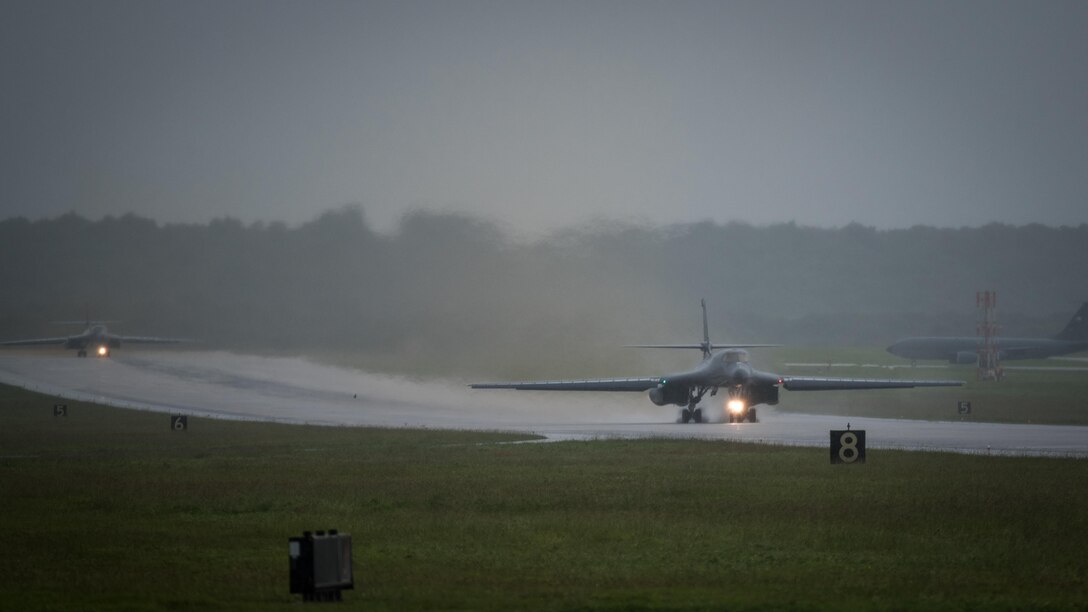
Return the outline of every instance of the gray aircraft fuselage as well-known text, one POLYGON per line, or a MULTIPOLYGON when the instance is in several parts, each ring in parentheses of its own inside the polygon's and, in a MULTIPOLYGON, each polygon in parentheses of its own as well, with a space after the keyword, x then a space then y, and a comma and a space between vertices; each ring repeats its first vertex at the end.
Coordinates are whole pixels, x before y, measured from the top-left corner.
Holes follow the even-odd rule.
MULTIPOLYGON (((975 363, 978 352, 982 347, 979 337, 913 337, 898 341, 887 348, 888 353, 909 359, 936 360, 947 360, 953 363, 975 363)), ((996 337, 994 342, 1001 360, 1038 359, 1080 352, 1088 349, 1088 342, 1077 342, 1058 340, 1050 338, 1036 338, 996 337)))
POLYGON ((684 400, 688 398, 688 388, 726 389, 730 397, 745 397, 750 405, 757 405, 761 403, 777 404, 778 399, 777 386, 784 383, 783 378, 776 374, 756 370, 749 364, 747 351, 738 349, 731 349, 712 354, 694 368, 690 370, 662 377, 658 385, 648 391, 649 399, 658 406, 673 403, 682 404, 681 400, 676 402, 677 392, 682 390, 684 400))
MULTIPOLYGON (((1038 359, 1067 354, 1088 350, 1088 303, 1084 303, 1071 319, 1063 330, 1052 338, 998 337, 993 338, 994 345, 998 352, 998 357, 1003 360, 1038 359)), ((900 340, 885 349, 893 355, 913 360, 946 360, 952 363, 967 364, 977 363, 978 353, 982 348, 982 338, 969 337, 913 337, 900 340)))
POLYGON ((95 325, 86 329, 80 334, 68 337, 64 344, 64 348, 69 349, 84 349, 92 345, 101 347, 116 348, 120 348, 120 339, 110 336, 105 325, 95 325))

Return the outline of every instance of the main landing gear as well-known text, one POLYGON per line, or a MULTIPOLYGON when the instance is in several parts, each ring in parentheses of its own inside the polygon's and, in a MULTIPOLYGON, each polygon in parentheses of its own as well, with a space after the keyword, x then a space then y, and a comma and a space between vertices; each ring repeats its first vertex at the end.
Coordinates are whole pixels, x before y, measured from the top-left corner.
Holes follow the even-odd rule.
POLYGON ((696 407, 699 402, 708 390, 707 388, 700 388, 696 389, 692 389, 689 398, 688 406, 681 411, 681 421, 685 424, 690 422, 699 423, 703 423, 703 414, 702 409, 696 407))

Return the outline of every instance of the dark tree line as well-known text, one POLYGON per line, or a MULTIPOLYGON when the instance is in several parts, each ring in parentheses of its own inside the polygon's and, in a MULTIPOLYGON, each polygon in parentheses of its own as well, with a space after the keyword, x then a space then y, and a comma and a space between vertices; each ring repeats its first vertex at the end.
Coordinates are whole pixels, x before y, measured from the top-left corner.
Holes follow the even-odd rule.
POLYGON ((373 232, 359 208, 331 211, 300 227, 222 219, 203 225, 161 224, 132 215, 91 221, 72 214, 41 222, 15 218, 0 222, 0 335, 4 339, 68 333, 50 322, 83 317, 116 320, 122 333, 185 336, 212 346, 250 350, 355 353, 451 372, 501 369, 512 372, 573 359, 587 367, 611 365, 608 349, 630 342, 688 341, 700 334, 698 299, 708 298, 715 336, 722 340, 800 344, 884 344, 904 334, 973 334, 975 289, 999 291, 1001 322, 1010 333, 1051 335, 1088 295, 1088 228, 990 225, 979 228, 941 229, 926 227, 886 231, 855 225, 836 230, 782 224, 764 227, 706 222, 659 228, 621 226, 571 230, 531 244, 513 242, 489 223, 463 216, 418 213, 407 216, 393 236, 373 232))

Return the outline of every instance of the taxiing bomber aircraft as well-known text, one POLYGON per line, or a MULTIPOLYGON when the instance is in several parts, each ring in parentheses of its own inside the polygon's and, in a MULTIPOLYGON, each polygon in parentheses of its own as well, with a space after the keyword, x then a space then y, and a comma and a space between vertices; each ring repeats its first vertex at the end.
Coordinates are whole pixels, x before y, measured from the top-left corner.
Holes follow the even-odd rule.
MULTIPOLYGON (((1061 332, 1051 338, 998 337, 993 339, 1000 360, 1038 359, 1080 352, 1088 349, 1088 302, 1085 302, 1061 332)), ((946 360, 954 364, 974 364, 978 362, 981 339, 976 337, 912 337, 897 341, 886 349, 889 353, 913 360, 946 360)))
POLYGON ((703 350, 703 361, 692 370, 658 377, 546 381, 484 383, 470 384, 473 389, 491 389, 647 392, 650 400, 658 406, 677 405, 683 407, 680 418, 684 423, 704 421, 704 410, 697 405, 709 391, 712 397, 721 389, 725 389, 728 399, 723 407, 729 422, 756 421, 756 406, 760 404, 776 405, 779 401, 779 386, 792 391, 907 388, 929 386, 961 386, 963 381, 837 378, 784 376, 757 370, 750 365, 746 348, 772 345, 713 344, 709 337, 705 300, 703 300, 703 342, 698 344, 654 345, 636 345, 643 348, 693 348, 703 350))
POLYGON ((171 344, 184 342, 180 339, 137 336, 123 336, 110 333, 104 322, 88 321, 84 322, 74 321, 60 322, 70 324, 85 324, 86 327, 82 333, 70 336, 8 341, 0 342, 2 346, 60 345, 67 349, 76 349, 78 357, 87 357, 89 347, 97 356, 108 357, 111 349, 120 348, 123 343, 138 344, 171 344))

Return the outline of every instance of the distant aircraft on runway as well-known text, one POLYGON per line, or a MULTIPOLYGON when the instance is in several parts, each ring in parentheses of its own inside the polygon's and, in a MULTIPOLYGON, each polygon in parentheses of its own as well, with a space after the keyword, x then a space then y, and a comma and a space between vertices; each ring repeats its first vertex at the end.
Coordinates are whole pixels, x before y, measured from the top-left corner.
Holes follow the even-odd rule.
POLYGON ((2 346, 62 345, 64 349, 77 349, 77 357, 87 357, 89 347, 97 356, 109 357, 111 349, 120 348, 123 343, 138 344, 172 344, 184 342, 182 339, 140 336, 124 336, 110 333, 104 322, 88 320, 84 322, 78 321, 71 321, 59 322, 65 324, 84 324, 86 327, 82 333, 70 336, 8 341, 0 342, 2 346))
MULTIPOLYGON (((994 341, 1000 360, 1036 359, 1068 354, 1088 350, 1088 302, 1085 302, 1061 332, 1051 338, 995 337, 994 341)), ((885 349, 891 354, 913 360, 946 360, 954 364, 973 364, 977 362, 981 338, 968 336, 964 337, 911 337, 897 341, 885 349)))
POLYGON ((907 388, 927 386, 961 386, 963 381, 934 380, 874 379, 784 376, 756 370, 749 363, 748 353, 742 348, 776 346, 760 344, 736 344, 714 345, 709 338, 705 300, 702 300, 704 341, 699 344, 653 345, 635 345, 642 348, 693 348, 702 350, 704 360, 693 370, 657 377, 550 381, 479 383, 468 385, 475 389, 491 389, 647 392, 650 400, 658 406, 675 405, 683 407, 680 418, 684 423, 704 421, 704 409, 696 407, 706 394, 716 395, 719 389, 726 389, 728 399, 722 408, 730 423, 756 420, 755 406, 761 404, 776 405, 779 400, 779 386, 794 391, 907 388), (715 353, 715 348, 726 349, 715 353))

